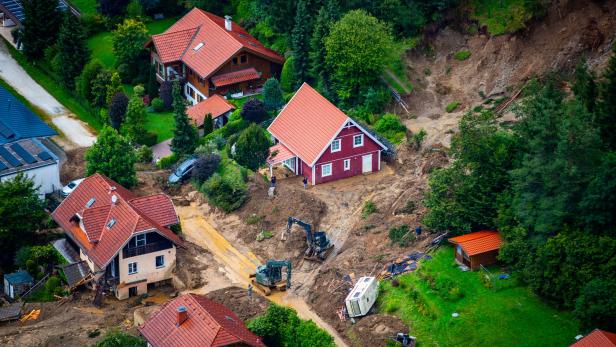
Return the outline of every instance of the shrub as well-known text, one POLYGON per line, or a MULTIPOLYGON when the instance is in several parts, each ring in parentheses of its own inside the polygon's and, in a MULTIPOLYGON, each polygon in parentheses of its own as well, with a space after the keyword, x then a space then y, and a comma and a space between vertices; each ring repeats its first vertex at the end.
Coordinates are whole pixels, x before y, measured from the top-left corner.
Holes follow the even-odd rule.
POLYGON ((391 142, 397 144, 401 143, 405 136, 407 129, 405 125, 400 121, 399 117, 393 114, 385 114, 380 119, 376 121, 374 128, 380 135, 384 137, 391 142))
POLYGON ((239 175, 228 175, 222 176, 216 173, 206 181, 201 187, 202 191, 206 196, 210 204, 221 209, 225 212, 230 213, 243 205, 247 198, 247 188, 239 175))
POLYGON ((290 56, 285 62, 283 66, 280 78, 280 85, 283 91, 289 93, 294 91, 295 83, 294 60, 293 56, 290 56))
POLYGON ((366 201, 362 209, 362 218, 366 219, 369 216, 374 213, 377 212, 377 208, 373 201, 366 201))
POLYGON ((406 247, 413 236, 408 225, 404 224, 400 226, 391 228, 389 231, 389 237, 393 244, 397 244, 401 247, 406 247))
POLYGON ((446 107, 446 112, 450 113, 457 109, 460 105, 460 103, 458 102, 451 102, 453 103, 449 103, 446 107))
POLYGON ((178 156, 174 154, 171 155, 166 157, 164 157, 159 159, 157 163, 158 168, 163 169, 167 169, 169 168, 179 160, 178 156))
POLYGON ((235 158, 239 164, 253 170, 257 170, 261 165, 265 164, 269 154, 270 141, 264 130, 260 127, 254 124, 253 124, 241 132, 235 145, 235 158))
POLYGON ((149 147, 153 146, 157 144, 158 140, 157 134, 153 132, 148 132, 140 134, 136 140, 138 143, 149 147))
POLYGON ((253 225, 258 223, 262 221, 263 220, 263 216, 259 216, 259 215, 253 213, 253 214, 246 218, 245 223, 248 225, 253 225))
POLYGON ((124 93, 120 92, 113 95, 110 102, 108 113, 111 125, 114 129, 118 130, 124 120, 126 114, 129 101, 128 97, 124 93))
POLYGON ((248 121, 256 123, 260 123, 267 119, 269 116, 264 106, 263 102, 257 99, 250 99, 244 104, 242 108, 241 113, 242 118, 248 121))
POLYGON ((263 96, 265 109, 268 111, 275 111, 279 109, 284 105, 283 93, 280 85, 277 79, 273 77, 268 79, 265 83, 263 87, 263 96))
POLYGON ((409 144, 416 150, 420 149, 423 142, 427 133, 424 129, 422 129, 418 132, 413 134, 410 139, 408 139, 409 144))
POLYGON ((460 50, 454 54, 454 59, 461 61, 463 61, 467 59, 471 56, 471 52, 467 50, 460 50))
POLYGON ((135 152, 136 157, 136 161, 138 162, 148 164, 146 163, 151 163, 153 159, 153 154, 151 148, 145 145, 140 146, 135 152))
POLYGON ((53 293, 57 287, 61 286, 61 282, 59 278, 56 276, 52 276, 48 278, 48 279, 45 283, 45 290, 49 293, 53 293))
POLYGON ((159 90, 159 94, 160 98, 163 102, 164 109, 169 109, 172 107, 173 99, 173 86, 171 82, 169 81, 164 81, 161 85, 159 90))
POLYGON ((269 231, 265 230, 263 230, 257 235, 256 240, 256 241, 260 242, 266 239, 272 238, 273 237, 273 233, 269 231))
POLYGON ((110 330, 103 338, 93 345, 93 347, 146 347, 146 341, 139 337, 134 336, 127 333, 116 330, 110 330))
POLYGON ((377 87, 370 86, 364 95, 364 99, 363 106, 367 112, 372 113, 380 113, 391 100, 391 94, 389 90, 383 86, 377 84, 377 87))
POLYGON ((151 105, 154 111, 157 112, 161 112, 165 110, 165 106, 163 100, 157 97, 152 100, 151 105))
POLYGON ((136 85, 133 89, 135 95, 141 97, 143 97, 145 93, 145 88, 141 85, 136 85))
POLYGON ((199 157, 195 163, 192 172, 192 177, 200 184, 201 184, 210 178, 218 168, 220 164, 221 159, 218 154, 208 154, 199 157))

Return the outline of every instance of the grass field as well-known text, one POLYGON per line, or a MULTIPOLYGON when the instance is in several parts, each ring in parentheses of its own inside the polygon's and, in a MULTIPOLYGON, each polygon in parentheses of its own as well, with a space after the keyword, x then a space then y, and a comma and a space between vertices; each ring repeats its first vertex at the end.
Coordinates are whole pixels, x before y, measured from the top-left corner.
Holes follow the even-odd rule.
POLYGON ((74 6, 80 11, 82 15, 88 16, 93 15, 96 13, 97 1, 95 0, 70 0, 69 2, 74 6))
POLYGON ((96 130, 100 130, 102 126, 89 107, 76 98, 72 93, 72 92, 59 85, 57 81, 45 71, 38 66, 36 66, 26 60, 23 54, 19 52, 11 45, 7 41, 5 43, 11 55, 30 76, 63 105, 76 115, 78 118, 87 123, 96 130))
POLYGON ((421 263, 419 271, 398 277, 401 285, 392 288, 391 282, 384 282, 378 303, 380 311, 398 315, 410 328, 410 334, 416 336, 421 347, 432 346, 564 346, 571 344, 578 333, 578 323, 570 313, 558 311, 544 303, 526 287, 517 283, 514 276, 506 280, 498 280, 499 290, 487 289, 480 280, 481 272, 461 272, 454 263, 454 252, 452 247, 445 247, 434 254, 434 259, 421 263), (444 278, 448 278, 454 286, 445 291, 437 289, 444 278), (460 313, 458 318, 452 318, 454 312, 460 313), (429 278, 426 274, 432 274, 432 286, 429 278))
MULTIPOLYGON (((102 32, 93 36, 88 39, 88 46, 92 53, 92 58, 97 59, 107 68, 114 68, 116 63, 116 58, 113 52, 112 45, 112 36, 111 32, 102 32)), ((151 22, 146 25, 148 32, 152 35, 161 33, 177 21, 177 17, 173 17, 151 22)))
POLYGON ((172 112, 162 112, 158 113, 154 112, 147 113, 147 119, 145 127, 148 131, 153 132, 157 134, 157 144, 163 141, 173 137, 173 133, 175 126, 174 120, 172 112))

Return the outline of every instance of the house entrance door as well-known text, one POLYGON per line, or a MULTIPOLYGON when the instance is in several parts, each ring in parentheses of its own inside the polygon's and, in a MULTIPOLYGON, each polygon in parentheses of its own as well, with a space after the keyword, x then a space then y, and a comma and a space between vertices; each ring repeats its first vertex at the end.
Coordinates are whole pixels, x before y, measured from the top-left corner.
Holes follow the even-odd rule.
POLYGON ((367 173, 372 172, 372 154, 368 154, 370 155, 364 155, 362 158, 362 173, 367 173))

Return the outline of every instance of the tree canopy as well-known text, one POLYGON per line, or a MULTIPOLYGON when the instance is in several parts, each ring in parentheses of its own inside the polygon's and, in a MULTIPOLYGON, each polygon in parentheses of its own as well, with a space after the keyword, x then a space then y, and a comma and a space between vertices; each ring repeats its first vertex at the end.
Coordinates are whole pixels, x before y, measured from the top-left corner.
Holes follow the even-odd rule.
POLYGON ((57 7, 57 0, 22 0, 25 18, 23 25, 22 44, 23 42, 23 51, 27 58, 31 60, 37 60, 43 57, 46 49, 54 45, 58 36, 62 16, 57 7))
POLYGON ((197 146, 198 136, 197 130, 191 123, 186 113, 186 106, 185 101, 181 94, 181 89, 179 83, 175 82, 173 86, 173 108, 175 125, 174 136, 171 142, 171 148, 174 153, 178 155, 185 155, 192 154, 197 146))
POLYGON ((235 145, 235 159, 239 164, 248 168, 254 171, 266 162, 269 154, 270 141, 262 128, 256 124, 252 124, 241 132, 235 145))
POLYGON ((135 161, 135 156, 134 151, 128 140, 122 136, 114 129, 106 125, 98 135, 96 142, 90 147, 86 153, 85 158, 87 162, 86 167, 86 175, 91 175, 95 173, 101 173, 125 187, 130 188, 135 185, 137 181, 134 167, 135 161))
POLYGON ((89 60, 90 54, 86 40, 86 36, 82 25, 76 17, 71 14, 65 14, 63 23, 60 27, 57 43, 58 52, 57 73, 59 75, 61 83, 66 87, 73 90, 75 86, 75 79, 82 71, 89 60))
POLYGON ((149 38, 149 35, 146 26, 140 21, 133 19, 125 19, 123 23, 119 24, 112 35, 112 39, 113 51, 117 58, 120 64, 134 64, 140 54, 144 49, 144 45, 149 38))

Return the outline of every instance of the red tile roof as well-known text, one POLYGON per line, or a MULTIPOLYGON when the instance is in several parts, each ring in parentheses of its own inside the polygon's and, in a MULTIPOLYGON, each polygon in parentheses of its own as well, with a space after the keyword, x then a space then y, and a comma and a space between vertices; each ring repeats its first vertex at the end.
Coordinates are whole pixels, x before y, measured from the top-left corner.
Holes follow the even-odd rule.
POLYGON ((214 86, 219 87, 235 84, 241 82, 253 80, 260 78, 260 74, 253 67, 241 70, 213 76, 211 80, 214 86))
POLYGON ((269 148, 269 157, 266 162, 270 165, 274 165, 282 162, 288 159, 295 157, 293 153, 281 143, 279 143, 269 148))
POLYGON ((616 347, 616 334, 598 329, 596 329, 578 341, 572 344, 571 347, 616 347))
MULTIPOLYGON (((352 121, 348 116, 305 82, 268 128, 269 132, 279 141, 304 162, 312 167, 347 122, 352 121)), ((354 124, 369 137, 373 137, 357 124, 354 124)), ((375 140, 380 146, 385 147, 375 140)))
POLYGON ((202 125, 207 114, 212 114, 212 118, 214 119, 230 111, 236 110, 234 109, 236 108, 220 95, 214 94, 208 98, 187 109, 187 113, 188 117, 192 119, 198 127, 202 125))
POLYGON ((259 337, 250 332, 243 323, 230 309, 203 296, 195 294, 184 294, 165 304, 142 325, 138 328, 140 332, 153 347, 171 347, 198 346, 202 347, 223 346, 242 343, 250 346, 261 347, 265 346, 259 337), (187 310, 188 317, 181 325, 177 327, 177 308, 183 305, 187 310))
POLYGON ((487 252, 499 249, 502 243, 502 241, 499 233, 495 231, 480 231, 455 237, 448 239, 449 242, 460 245, 466 254, 470 256, 487 252))
POLYGON ((285 59, 274 51, 265 47, 257 40, 236 23, 232 23, 232 31, 226 31, 224 23, 225 19, 199 9, 194 8, 162 34, 152 36, 152 42, 164 63, 181 60, 199 75, 204 78, 208 77, 241 50, 245 50, 275 62, 282 64, 285 59), (203 43, 199 49, 194 48, 203 43), (193 33, 192 38, 189 33, 193 33))
POLYGON ((72 239, 76 241, 87 255, 98 267, 103 268, 118 252, 131 237, 135 233, 150 229, 155 229, 162 235, 178 245, 183 243, 167 226, 177 223, 178 219, 170 198, 162 193, 147 197, 138 198, 115 182, 100 174, 94 174, 83 181, 56 209, 52 214, 53 219, 59 224, 72 239), (74 216, 80 216, 84 229, 80 227, 79 219, 74 216), (117 196, 115 204, 111 201, 113 196, 117 196), (88 207, 89 200, 94 202, 88 207))

